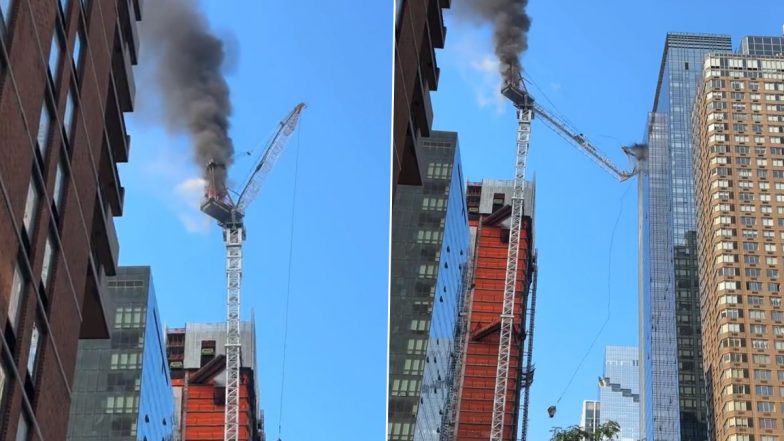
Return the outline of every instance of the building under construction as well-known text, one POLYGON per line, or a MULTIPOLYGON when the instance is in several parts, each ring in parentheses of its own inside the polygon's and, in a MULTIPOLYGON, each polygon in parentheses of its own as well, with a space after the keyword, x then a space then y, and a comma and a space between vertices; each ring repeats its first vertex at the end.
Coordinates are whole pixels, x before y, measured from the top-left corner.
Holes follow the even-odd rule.
MULTIPOLYGON (((223 440, 225 427, 225 408, 226 362, 225 357, 226 323, 199 324, 189 323, 183 328, 167 328, 167 355, 171 374, 175 405, 175 425, 181 441, 202 441, 223 440)), ((264 441, 263 418, 258 405, 259 391, 256 375, 255 323, 251 322, 241 322, 240 331, 241 344, 239 439, 243 441, 264 441)))
MULTIPOLYGON (((487 441, 490 436, 493 413, 499 349, 500 319, 504 298, 505 276, 510 232, 512 181, 486 180, 480 183, 468 183, 467 196, 473 263, 472 289, 467 292, 467 323, 462 365, 462 376, 455 429, 459 441, 487 441)), ((513 330, 507 387, 507 395, 504 408, 503 440, 518 440, 518 433, 525 433, 525 427, 518 427, 521 419, 525 425, 525 414, 527 399, 526 390, 532 380, 533 371, 530 363, 535 297, 535 256, 533 242, 534 185, 526 181, 524 189, 524 205, 521 226, 515 295, 513 330)))

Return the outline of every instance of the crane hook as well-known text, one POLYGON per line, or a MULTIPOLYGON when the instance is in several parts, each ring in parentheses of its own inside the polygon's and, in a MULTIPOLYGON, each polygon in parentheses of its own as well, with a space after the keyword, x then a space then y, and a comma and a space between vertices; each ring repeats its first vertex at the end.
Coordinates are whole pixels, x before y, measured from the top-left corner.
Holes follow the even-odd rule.
POLYGON ((547 408, 547 411, 550 418, 553 418, 555 415, 557 410, 555 405, 552 405, 547 408))

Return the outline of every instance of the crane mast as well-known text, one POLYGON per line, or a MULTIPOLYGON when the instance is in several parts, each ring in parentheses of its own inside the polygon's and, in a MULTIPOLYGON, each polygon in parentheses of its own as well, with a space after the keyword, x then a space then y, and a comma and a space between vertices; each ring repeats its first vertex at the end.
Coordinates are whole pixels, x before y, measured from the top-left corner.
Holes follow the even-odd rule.
POLYGON ((533 114, 533 99, 525 92, 521 81, 520 87, 508 83, 501 92, 514 103, 517 109, 518 128, 517 133, 517 148, 515 164, 515 174, 511 199, 511 220, 505 276, 502 310, 501 314, 498 358, 491 425, 490 441, 503 441, 504 424, 507 394, 512 337, 514 326, 514 304, 517 282, 521 225, 523 213, 523 205, 525 172, 533 114))
POLYGON ((222 187, 215 182, 216 171, 223 168, 225 176, 225 165, 211 161, 207 166, 207 185, 205 198, 201 206, 203 212, 216 220, 223 230, 223 238, 226 249, 227 316, 226 321, 226 340, 225 347, 226 367, 224 441, 239 441, 240 411, 240 378, 241 360, 240 305, 243 243, 246 237, 244 222, 244 211, 259 192, 264 177, 268 174, 297 125, 304 104, 300 102, 282 122, 241 192, 237 202, 233 202, 227 193, 221 194, 217 189, 222 187))

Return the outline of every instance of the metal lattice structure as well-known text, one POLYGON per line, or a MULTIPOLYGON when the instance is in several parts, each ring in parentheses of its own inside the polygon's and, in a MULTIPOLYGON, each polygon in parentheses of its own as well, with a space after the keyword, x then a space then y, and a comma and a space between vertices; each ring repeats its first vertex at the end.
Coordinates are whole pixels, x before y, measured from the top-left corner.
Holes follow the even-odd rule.
POLYGON ((240 378, 241 358, 240 325, 240 300, 242 269, 242 247, 245 237, 245 231, 242 223, 228 225, 224 230, 224 239, 226 247, 227 301, 227 320, 226 325, 227 333, 225 350, 226 356, 225 420, 224 441, 238 441, 239 437, 240 378))
POLYGON ((510 231, 505 276, 502 312, 501 317, 497 371, 494 392, 493 410, 491 424, 490 441, 503 441, 503 436, 511 349, 514 326, 514 306, 518 271, 520 236, 523 212, 525 171, 530 138, 531 124, 533 117, 533 102, 527 94, 521 93, 521 89, 508 85, 504 90, 504 94, 508 96, 515 93, 519 100, 512 99, 517 108, 518 127, 517 134, 517 148, 511 205, 510 231))
POLYGON ((245 237, 244 214, 247 207, 259 192, 263 180, 281 154, 282 150, 296 127, 301 112, 304 108, 304 104, 300 102, 281 123, 247 182, 240 193, 237 204, 233 203, 228 194, 219 194, 216 189, 221 187, 214 182, 215 170, 219 168, 225 168, 225 164, 210 163, 207 168, 207 174, 211 182, 207 182, 207 192, 205 200, 201 206, 201 210, 216 220, 223 229, 223 236, 226 248, 227 306, 226 327, 227 331, 225 347, 226 359, 225 418, 224 441, 239 441, 240 407, 240 375, 242 347, 240 336, 240 301, 242 270, 242 248, 245 237))

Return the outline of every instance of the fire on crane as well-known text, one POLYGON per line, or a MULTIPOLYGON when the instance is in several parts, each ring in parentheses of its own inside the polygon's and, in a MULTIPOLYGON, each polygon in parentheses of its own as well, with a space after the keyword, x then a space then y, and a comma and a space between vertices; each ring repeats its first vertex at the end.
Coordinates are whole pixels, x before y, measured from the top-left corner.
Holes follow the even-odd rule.
MULTIPOLYGON (((540 116, 555 132, 574 145, 622 182, 640 172, 636 166, 631 172, 622 170, 606 157, 582 134, 572 129, 566 122, 555 116, 536 102, 526 89, 522 77, 517 84, 507 83, 500 92, 513 103, 516 109, 518 123, 516 163, 511 202, 512 211, 502 306, 498 358, 494 392, 493 412, 491 422, 490 441, 503 441, 504 418, 505 414, 511 350, 513 332, 515 291, 517 275, 521 223, 523 212, 523 191, 532 120, 535 114, 540 116)), ((626 154, 633 158, 638 158, 640 153, 636 147, 623 147, 626 154)), ((528 408, 528 396, 526 392, 523 405, 523 420, 527 420, 528 408)), ((550 417, 554 416, 556 409, 554 405, 547 409, 550 417)), ((527 435, 523 429, 522 440, 526 440, 527 435)), ((526 382, 525 387, 529 387, 530 382, 526 382)), ((523 421, 524 428, 528 422, 523 421)))
POLYGON ((216 220, 222 229, 226 250, 227 298, 226 340, 225 344, 226 366, 224 441, 239 441, 240 381, 241 352, 240 329, 240 290, 242 271, 242 246, 245 239, 245 231, 244 220, 245 210, 259 192, 263 179, 270 171, 296 127, 301 113, 304 108, 304 103, 299 103, 281 123, 247 182, 241 190, 235 204, 228 193, 219 191, 215 178, 216 170, 221 168, 225 169, 225 164, 220 164, 213 161, 207 165, 207 184, 205 197, 200 209, 206 214, 216 220))

